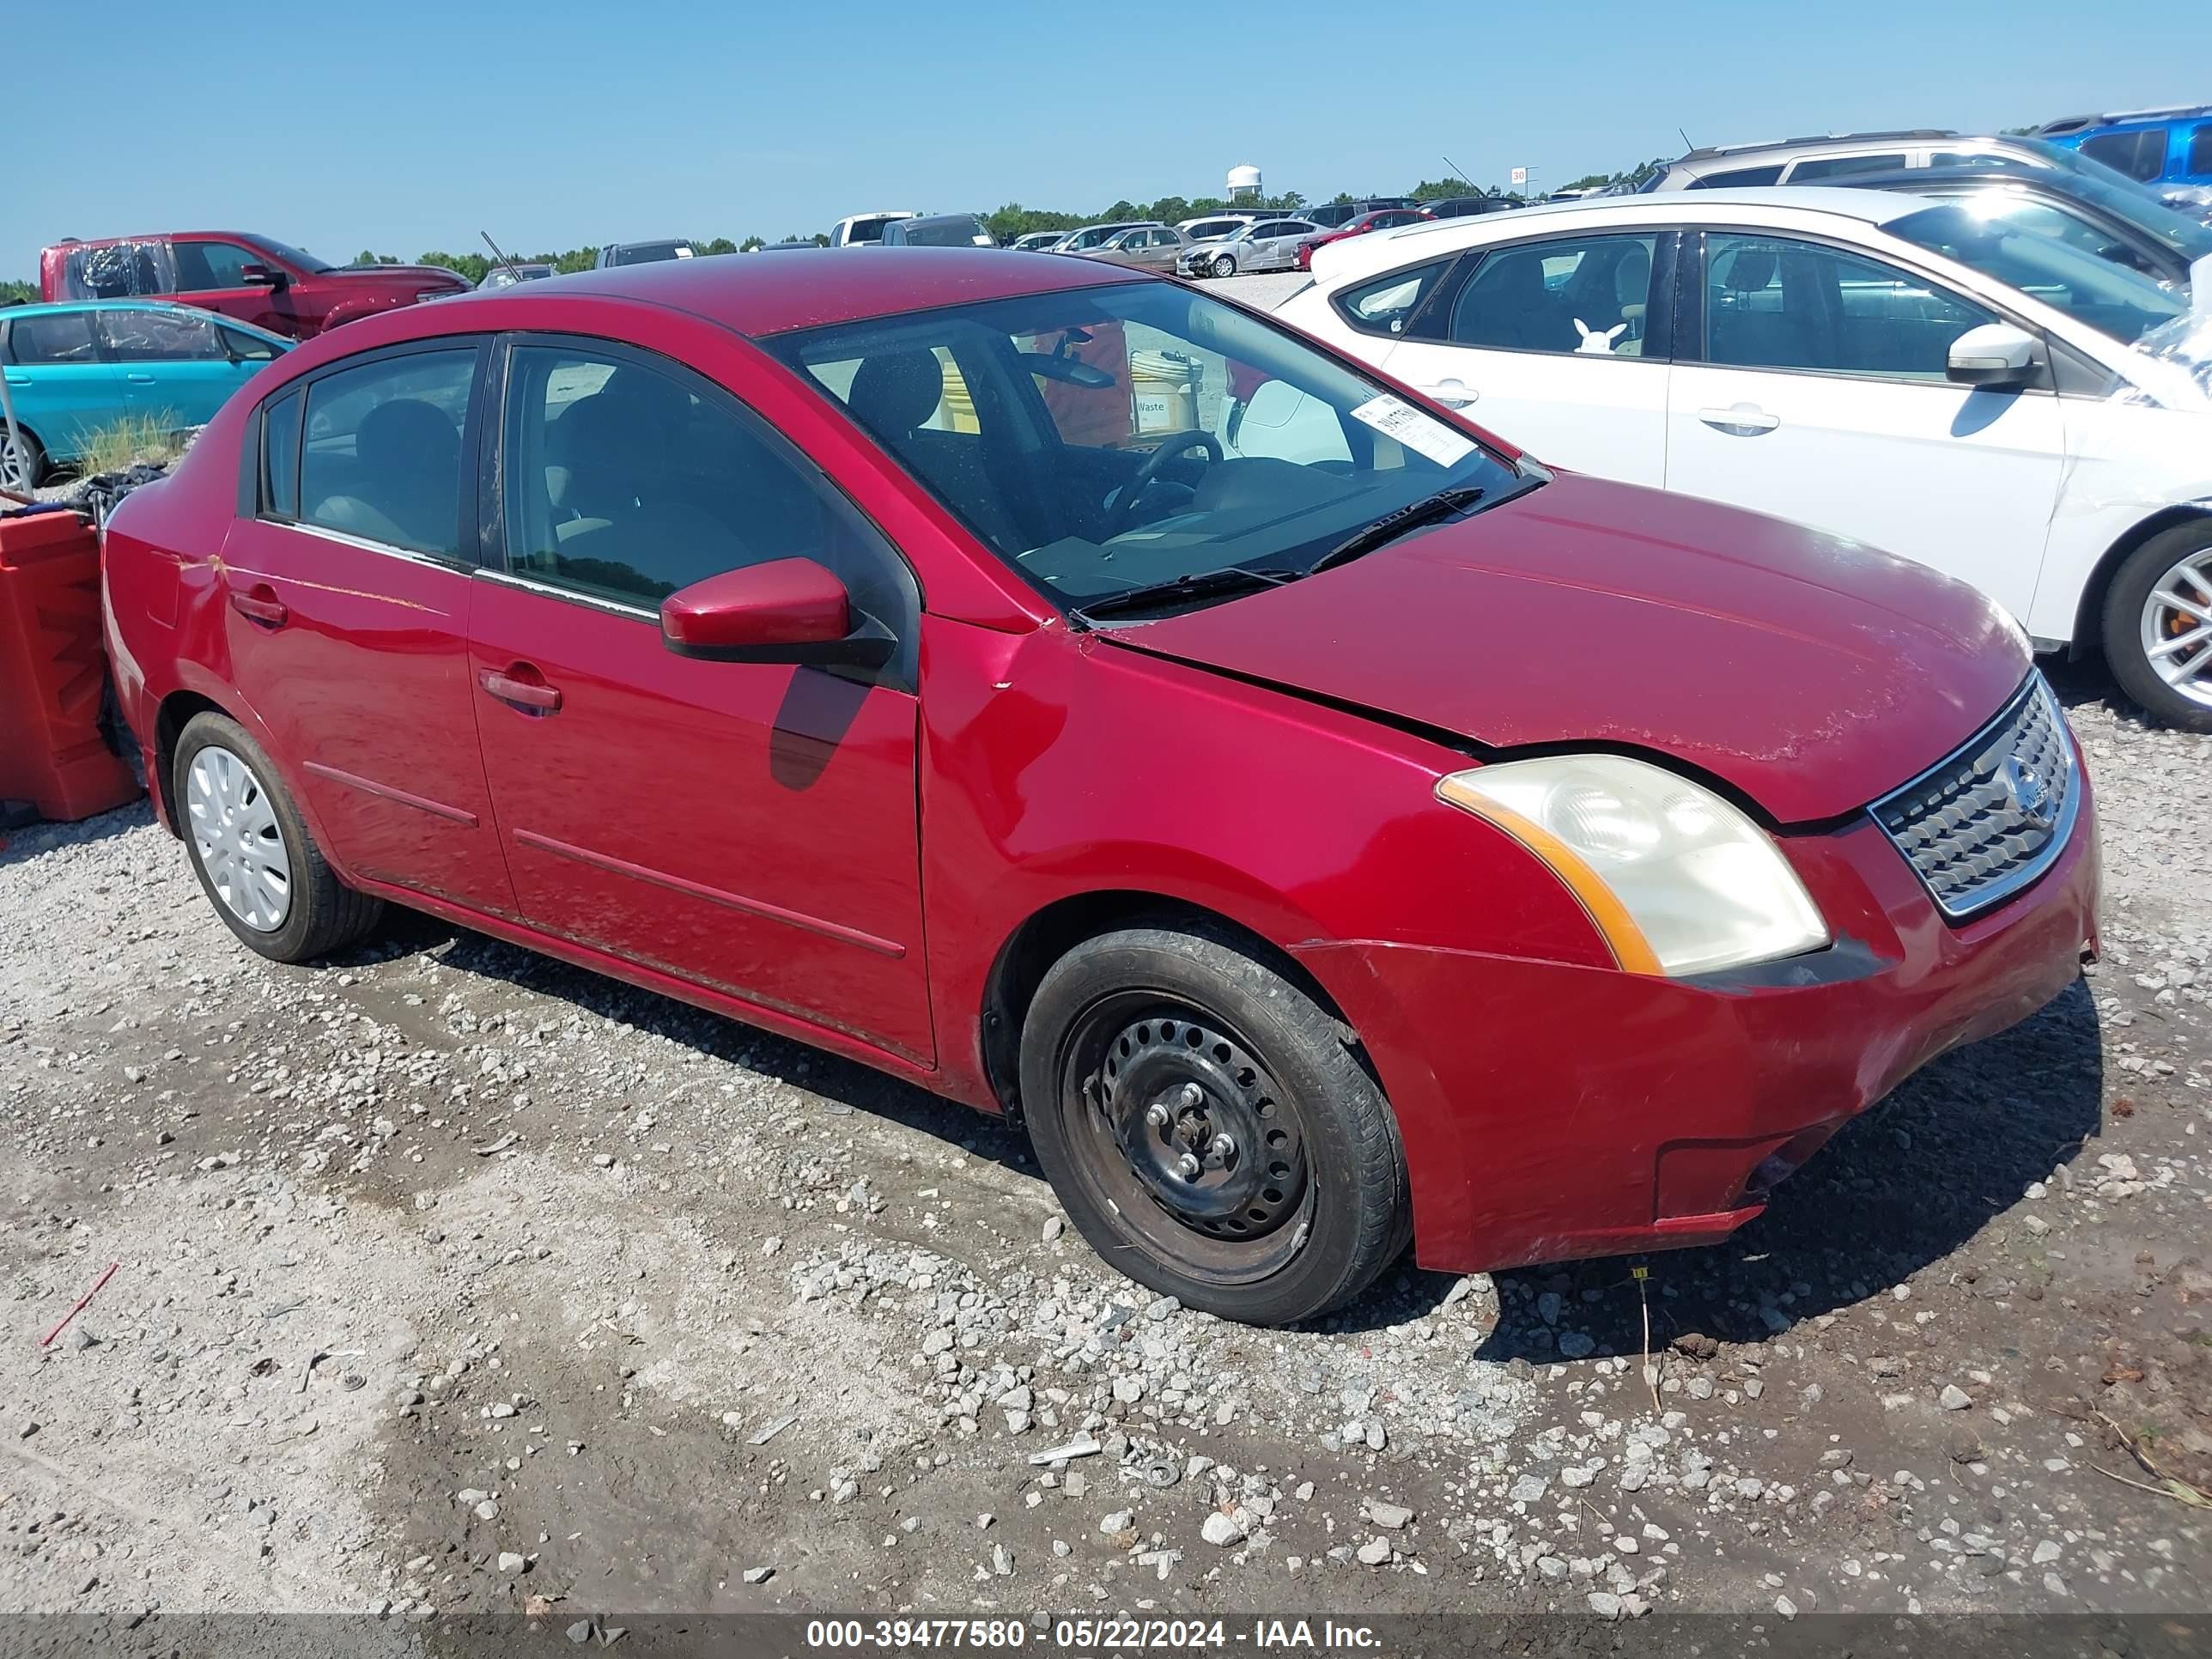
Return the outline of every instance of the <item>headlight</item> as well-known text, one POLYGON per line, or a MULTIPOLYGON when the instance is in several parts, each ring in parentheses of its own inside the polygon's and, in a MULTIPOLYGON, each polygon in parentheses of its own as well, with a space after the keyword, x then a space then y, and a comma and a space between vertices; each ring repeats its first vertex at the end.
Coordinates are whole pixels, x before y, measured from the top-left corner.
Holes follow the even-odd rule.
POLYGON ((1445 775, 1436 787, 1439 799, 1486 819, 1522 843, 1576 895, 1626 971, 1677 976, 1784 957, 1826 946, 1832 937, 1816 907, 1772 840, 1742 812, 1714 793, 1662 768, 1626 757, 1598 754, 1564 756, 1496 764, 1445 775))

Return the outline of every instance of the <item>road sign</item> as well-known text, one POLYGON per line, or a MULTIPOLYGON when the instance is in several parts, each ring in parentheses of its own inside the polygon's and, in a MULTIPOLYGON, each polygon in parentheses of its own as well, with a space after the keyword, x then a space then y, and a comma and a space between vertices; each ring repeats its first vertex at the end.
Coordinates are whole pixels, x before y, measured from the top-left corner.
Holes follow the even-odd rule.
POLYGON ((1516 167, 1510 171, 1510 182, 1516 186, 1524 186, 1528 180, 1528 168, 1524 167, 1516 167))

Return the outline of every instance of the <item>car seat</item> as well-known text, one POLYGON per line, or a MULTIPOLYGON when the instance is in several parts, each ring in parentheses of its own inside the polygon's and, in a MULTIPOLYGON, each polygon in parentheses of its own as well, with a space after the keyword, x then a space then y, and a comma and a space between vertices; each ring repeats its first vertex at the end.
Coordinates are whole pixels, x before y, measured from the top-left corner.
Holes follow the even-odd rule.
POLYGON ((373 540, 424 551, 454 552, 459 507, 459 437, 450 417, 428 401, 402 398, 381 404, 368 411, 355 434, 356 455, 350 489, 325 495, 313 505, 307 516, 312 522, 373 540))

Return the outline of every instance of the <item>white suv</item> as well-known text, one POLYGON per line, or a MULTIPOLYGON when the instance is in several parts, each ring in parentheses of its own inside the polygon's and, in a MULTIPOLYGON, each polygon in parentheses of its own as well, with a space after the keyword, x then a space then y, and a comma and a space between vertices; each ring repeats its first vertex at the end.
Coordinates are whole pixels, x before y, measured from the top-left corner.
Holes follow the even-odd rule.
POLYGON ((1880 191, 1785 187, 1617 198, 1404 228, 1328 246, 1315 256, 1316 283, 1285 302, 1279 314, 1550 462, 1768 512, 1903 555, 1977 585, 2007 608, 2043 648, 2101 647, 2120 685, 2161 719, 2212 732, 2212 270, 2197 266, 2199 301, 2053 235, 2033 207, 1980 206, 1880 191))

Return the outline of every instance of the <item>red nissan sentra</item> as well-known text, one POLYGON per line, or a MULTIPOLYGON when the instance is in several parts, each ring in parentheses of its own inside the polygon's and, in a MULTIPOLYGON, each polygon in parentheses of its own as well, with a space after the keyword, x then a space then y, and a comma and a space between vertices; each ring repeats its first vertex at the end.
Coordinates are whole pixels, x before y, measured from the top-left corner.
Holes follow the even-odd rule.
POLYGON ((264 956, 298 963, 341 951, 394 901, 819 1045, 1024 1125, 1072 1218, 1110 1264, 1188 1304, 1255 1322, 1300 1320, 1351 1298, 1403 1249, 1447 1271, 1715 1241, 1744 1223, 1842 1123, 1936 1054, 2017 1022, 2068 986, 2095 939, 2096 836, 2082 758, 2018 630, 1968 587, 1850 543, 1685 498, 1550 471, 1413 393, 1262 318, 1176 283, 1084 263, 927 250, 684 261, 555 281, 370 319, 295 350, 226 407, 173 477, 124 503, 106 538, 108 637, 155 799, 226 924, 264 956))

